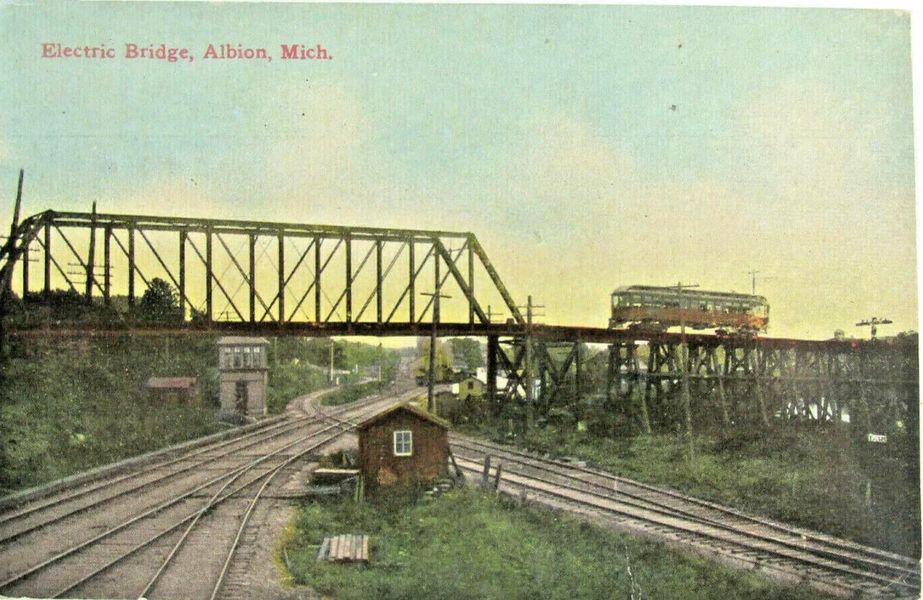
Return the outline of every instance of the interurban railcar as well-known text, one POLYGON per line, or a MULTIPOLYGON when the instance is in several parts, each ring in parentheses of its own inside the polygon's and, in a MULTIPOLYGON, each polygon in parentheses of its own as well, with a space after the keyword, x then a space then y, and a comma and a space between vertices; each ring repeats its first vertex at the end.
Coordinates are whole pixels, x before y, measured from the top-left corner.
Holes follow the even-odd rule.
POLYGON ((754 332, 766 330, 770 308, 764 296, 737 293, 684 289, 676 287, 665 287, 634 285, 618 288, 611 294, 611 314, 608 326, 613 329, 645 329, 664 331, 671 327, 684 325, 693 329, 714 329, 718 332, 754 332))

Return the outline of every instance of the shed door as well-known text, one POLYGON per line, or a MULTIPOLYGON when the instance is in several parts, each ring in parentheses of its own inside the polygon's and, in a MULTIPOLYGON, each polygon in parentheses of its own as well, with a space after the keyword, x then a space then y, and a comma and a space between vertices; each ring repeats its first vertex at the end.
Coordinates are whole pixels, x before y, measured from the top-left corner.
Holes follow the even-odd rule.
POLYGON ((248 398, 247 381, 237 381, 235 388, 235 411, 242 414, 247 414, 248 398))

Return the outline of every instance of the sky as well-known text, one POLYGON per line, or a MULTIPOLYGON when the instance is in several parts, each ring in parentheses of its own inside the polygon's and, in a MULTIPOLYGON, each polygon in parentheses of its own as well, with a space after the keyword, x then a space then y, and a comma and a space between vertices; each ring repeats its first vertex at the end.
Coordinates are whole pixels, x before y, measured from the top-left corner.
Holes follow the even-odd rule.
POLYGON ((750 292, 755 268, 757 290, 771 305, 769 335, 827 339, 837 329, 867 337, 854 323, 877 315, 895 321, 880 334, 917 329, 914 169, 909 14, 897 11, 670 7, 446 5, 38 4, 19 2, 0 5, 0 189, 6 185, 5 215, 11 213, 18 169, 27 171, 23 211, 88 210, 95 200, 102 212, 278 220, 309 223, 427 228, 475 232, 517 302, 530 294, 545 307, 542 323, 606 326, 610 291, 623 285, 695 283, 706 289, 750 292), (125 43, 189 48, 194 61, 124 60, 125 43), (42 58, 42 43, 115 48, 116 59, 42 58), (202 57, 209 43, 267 49, 273 61, 208 60, 202 57), (281 61, 280 44, 323 45, 330 60, 281 61))

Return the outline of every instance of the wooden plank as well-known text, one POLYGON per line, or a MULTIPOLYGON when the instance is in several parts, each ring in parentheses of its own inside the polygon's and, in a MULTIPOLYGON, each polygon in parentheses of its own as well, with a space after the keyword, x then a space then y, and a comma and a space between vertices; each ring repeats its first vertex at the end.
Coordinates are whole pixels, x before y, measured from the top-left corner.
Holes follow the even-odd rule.
POLYGON ((321 561, 325 559, 330 546, 330 537, 325 537, 319 549, 317 557, 317 561, 321 561))
POLYGON ((337 559, 339 547, 339 543, 340 539, 339 536, 335 536, 332 540, 331 545, 331 549, 329 559, 333 561, 337 559))
POLYGON ((369 562, 369 539, 367 535, 363 535, 362 552, 362 556, 364 561, 369 562))

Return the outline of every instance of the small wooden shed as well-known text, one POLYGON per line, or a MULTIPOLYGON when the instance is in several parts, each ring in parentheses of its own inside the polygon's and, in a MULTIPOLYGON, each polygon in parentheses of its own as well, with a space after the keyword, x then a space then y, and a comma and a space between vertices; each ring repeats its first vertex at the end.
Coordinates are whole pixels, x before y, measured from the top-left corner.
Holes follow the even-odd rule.
POLYGON ((446 474, 449 451, 447 423, 412 404, 401 403, 392 406, 360 423, 357 427, 359 442, 359 464, 366 485, 370 488, 397 485, 409 485, 431 482, 446 474))
POLYGON ((144 383, 149 396, 153 399, 165 402, 182 402, 191 403, 196 401, 198 397, 197 379, 193 377, 151 377, 144 383))

